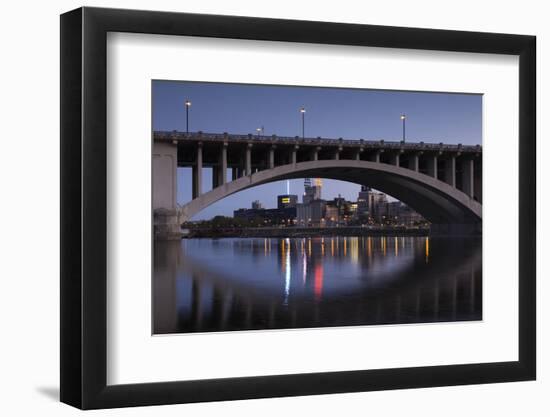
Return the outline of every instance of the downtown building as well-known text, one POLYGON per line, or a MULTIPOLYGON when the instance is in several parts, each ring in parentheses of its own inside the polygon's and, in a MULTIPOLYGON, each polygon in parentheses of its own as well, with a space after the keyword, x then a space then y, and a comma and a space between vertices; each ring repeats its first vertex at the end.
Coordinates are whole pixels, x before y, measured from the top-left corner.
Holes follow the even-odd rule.
POLYGON ((421 224, 425 224, 426 220, 418 213, 401 201, 389 201, 386 194, 373 190, 369 187, 362 186, 358 196, 357 205, 357 212, 359 220, 362 224, 398 225, 409 226, 415 226, 421 224))
POLYGON ((277 198, 277 208, 271 209, 265 209, 258 200, 252 201, 252 209, 241 208, 233 212, 233 217, 261 223, 265 226, 293 226, 296 222, 296 213, 297 195, 279 195, 277 198))
POLYGON ((325 212, 326 202, 321 198, 322 182, 321 178, 316 178, 313 185, 310 178, 306 178, 304 181, 304 193, 302 199, 302 203, 296 204, 296 225, 299 227, 325 227, 325 212))

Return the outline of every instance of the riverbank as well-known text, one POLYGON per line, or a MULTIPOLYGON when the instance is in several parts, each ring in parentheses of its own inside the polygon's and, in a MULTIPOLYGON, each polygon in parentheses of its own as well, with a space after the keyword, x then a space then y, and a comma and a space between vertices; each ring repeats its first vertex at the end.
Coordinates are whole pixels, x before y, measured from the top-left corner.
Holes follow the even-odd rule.
POLYGON ((297 227, 263 228, 242 228, 210 229, 184 229, 182 238, 287 238, 317 237, 330 236, 427 236, 430 232, 430 228, 384 227, 352 227, 301 228, 297 227))

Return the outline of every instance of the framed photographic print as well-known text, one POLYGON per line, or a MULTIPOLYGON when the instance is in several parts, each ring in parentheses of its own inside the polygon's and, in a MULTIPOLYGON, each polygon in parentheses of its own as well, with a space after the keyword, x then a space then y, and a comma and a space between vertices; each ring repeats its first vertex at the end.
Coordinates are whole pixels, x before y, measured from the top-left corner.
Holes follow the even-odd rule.
POLYGON ((61 15, 61 239, 61 401, 85 409, 531 380, 535 378, 535 37, 526 36, 243 17, 89 8, 83 8, 61 15))

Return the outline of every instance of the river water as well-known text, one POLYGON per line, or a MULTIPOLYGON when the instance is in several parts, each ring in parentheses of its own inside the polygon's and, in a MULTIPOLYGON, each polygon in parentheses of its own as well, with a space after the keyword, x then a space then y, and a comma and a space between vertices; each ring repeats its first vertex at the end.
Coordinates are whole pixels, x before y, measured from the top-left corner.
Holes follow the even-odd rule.
POLYGON ((153 325, 155 334, 293 328, 482 320, 481 238, 389 237, 360 237, 278 238, 191 239, 174 242, 155 242, 153 282, 153 325))

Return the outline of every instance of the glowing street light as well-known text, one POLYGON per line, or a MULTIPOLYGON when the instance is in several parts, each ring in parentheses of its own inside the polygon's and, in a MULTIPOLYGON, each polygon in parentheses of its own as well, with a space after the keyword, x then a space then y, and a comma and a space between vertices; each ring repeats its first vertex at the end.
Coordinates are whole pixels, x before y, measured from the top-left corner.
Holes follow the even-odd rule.
POLYGON ((304 140, 305 136, 305 115, 306 111, 304 107, 301 107, 300 111, 302 119, 302 137, 304 140))
POLYGON ((189 108, 190 108, 192 103, 191 102, 190 100, 186 100, 185 102, 186 114, 186 132, 188 135, 189 131, 189 108))
POLYGON ((402 141, 405 142, 406 138, 406 115, 404 114, 403 113, 400 117, 400 118, 402 121, 402 141))

